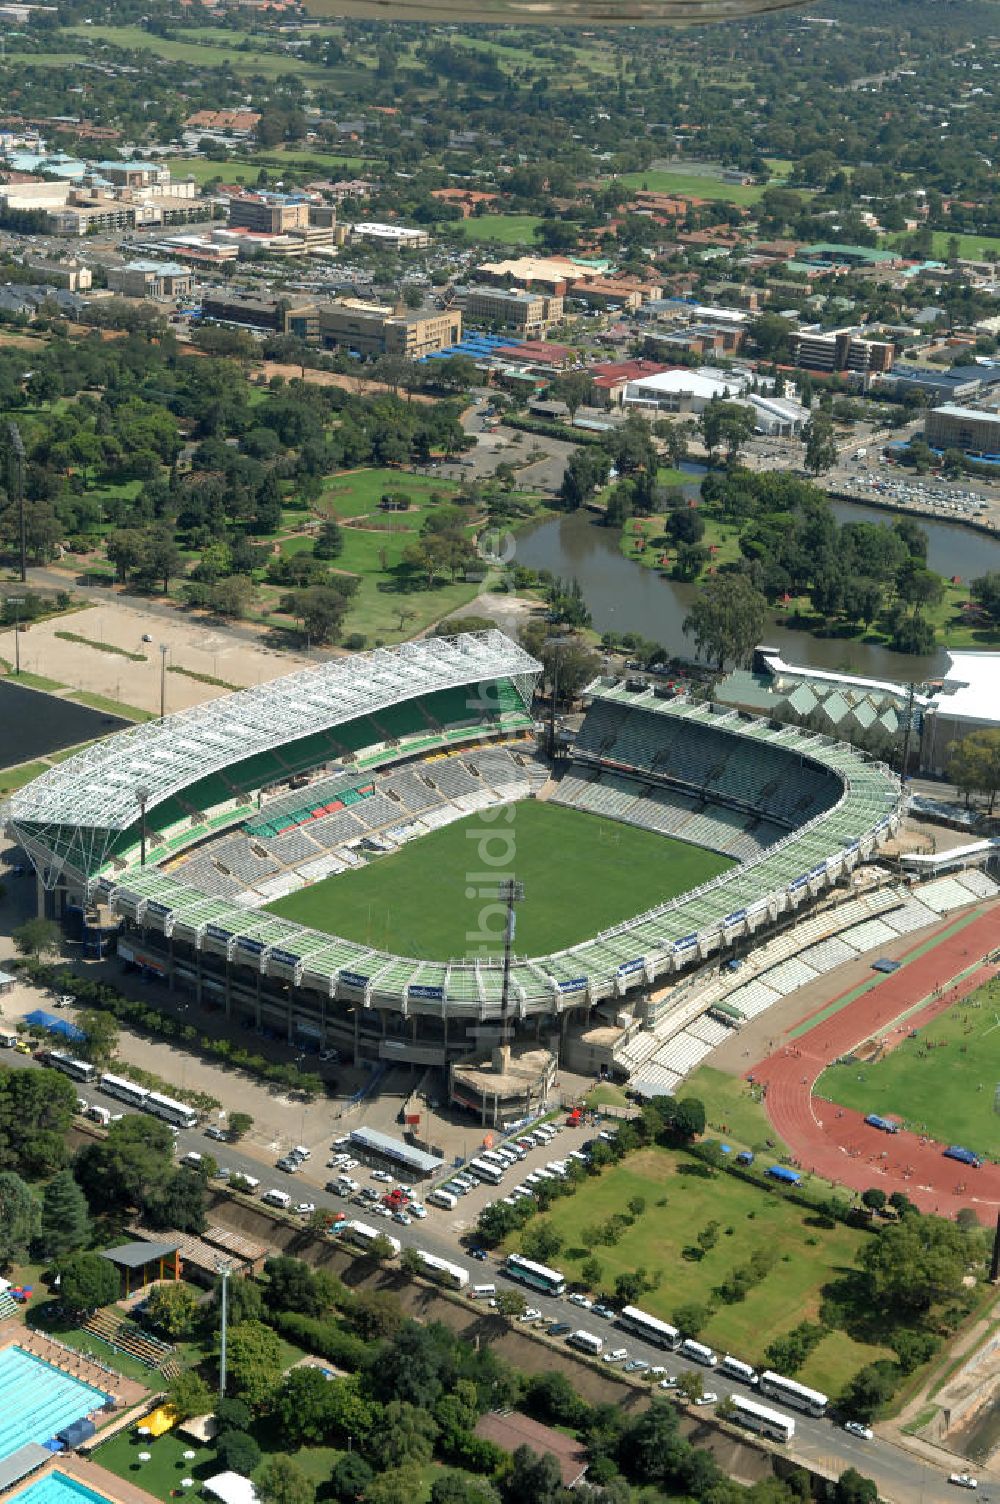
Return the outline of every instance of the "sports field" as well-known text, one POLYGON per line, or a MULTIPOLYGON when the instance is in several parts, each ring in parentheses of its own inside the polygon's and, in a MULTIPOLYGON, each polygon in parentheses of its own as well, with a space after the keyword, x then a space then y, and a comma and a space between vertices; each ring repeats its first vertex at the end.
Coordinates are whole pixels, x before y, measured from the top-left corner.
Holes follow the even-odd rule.
POLYGON ((515 948, 520 955, 542 955, 571 945, 705 881, 734 864, 715 853, 594 815, 531 800, 475 814, 412 842, 396 853, 375 858, 368 867, 329 878, 271 904, 271 912, 323 930, 416 958, 443 960, 469 955, 501 954, 503 919, 494 897, 498 881, 512 873, 525 884, 526 896, 518 908, 515 948))
MULTIPOLYGON (((659 1148, 643 1149, 584 1183, 576 1195, 556 1200, 545 1217, 564 1239, 560 1253, 546 1261, 579 1280, 583 1263, 595 1257, 602 1270, 600 1289, 613 1289, 616 1275, 641 1268, 662 1273, 658 1287, 641 1295, 640 1306, 651 1313, 669 1321, 680 1306, 694 1302, 711 1310, 699 1334, 709 1345, 760 1365, 769 1342, 806 1320, 816 1321, 825 1289, 850 1271, 867 1234, 839 1223, 827 1228, 807 1209, 725 1173, 702 1179, 687 1155, 659 1148), (729 1304, 717 1294, 725 1279, 757 1254, 773 1256, 772 1268, 742 1299, 729 1304), (613 1244, 602 1242, 602 1228, 613 1214, 623 1212, 634 1198, 642 1198, 645 1207, 613 1244), (715 1223, 715 1241, 703 1253, 698 1236, 715 1223)), ((887 1354, 883 1349, 857 1341, 841 1329, 832 1329, 820 1340, 796 1378, 836 1395, 861 1366, 887 1354)))
POLYGON ((1000 981, 993 981, 938 1017, 877 1062, 835 1065, 822 1072, 815 1089, 819 1096, 861 1112, 898 1116, 907 1128, 940 1141, 960 1143, 983 1152, 996 1151, 1000 1137, 1000 981))

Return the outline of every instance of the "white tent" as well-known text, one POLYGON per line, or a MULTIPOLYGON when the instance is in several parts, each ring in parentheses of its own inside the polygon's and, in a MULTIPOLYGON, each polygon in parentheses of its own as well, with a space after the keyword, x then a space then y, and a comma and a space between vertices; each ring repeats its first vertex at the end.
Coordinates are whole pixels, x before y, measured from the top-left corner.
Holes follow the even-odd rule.
POLYGON ((233 1471, 226 1471, 206 1480, 203 1486, 203 1491, 221 1501, 221 1504, 258 1504, 258 1498, 253 1484, 251 1480, 233 1471))

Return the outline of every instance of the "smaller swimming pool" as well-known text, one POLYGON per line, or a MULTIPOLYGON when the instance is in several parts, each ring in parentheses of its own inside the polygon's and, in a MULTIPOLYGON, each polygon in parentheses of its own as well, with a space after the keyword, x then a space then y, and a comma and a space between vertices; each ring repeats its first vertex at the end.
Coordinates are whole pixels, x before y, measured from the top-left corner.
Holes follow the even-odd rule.
POLYGON ((45 1443, 75 1421, 102 1407, 108 1396, 15 1344, 0 1350, 0 1458, 6 1457, 28 1443, 45 1443))
POLYGON ((57 1470, 53 1470, 18 1494, 12 1504, 110 1504, 105 1497, 71 1477, 57 1470))

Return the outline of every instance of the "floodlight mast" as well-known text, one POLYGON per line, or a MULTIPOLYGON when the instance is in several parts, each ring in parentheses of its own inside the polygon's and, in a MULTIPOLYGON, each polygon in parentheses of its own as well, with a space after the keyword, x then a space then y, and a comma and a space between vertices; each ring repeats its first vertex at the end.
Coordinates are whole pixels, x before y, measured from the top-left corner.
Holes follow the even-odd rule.
POLYGON ((524 884, 512 876, 500 883, 499 896, 506 906, 502 987, 501 998, 501 1046, 509 1044, 509 1004, 510 976, 515 926, 515 904, 525 898, 524 884))

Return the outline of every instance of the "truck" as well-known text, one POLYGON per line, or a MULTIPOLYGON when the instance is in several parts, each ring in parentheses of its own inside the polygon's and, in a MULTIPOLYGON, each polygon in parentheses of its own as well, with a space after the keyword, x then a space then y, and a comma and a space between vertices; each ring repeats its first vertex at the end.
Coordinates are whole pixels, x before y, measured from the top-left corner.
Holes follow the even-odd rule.
POLYGON ((899 1130, 899 1125, 893 1121, 882 1117, 876 1113, 867 1114, 864 1120, 865 1124, 873 1127, 881 1131, 891 1134, 896 1134, 899 1130))
POLYGON ((976 1168, 980 1168, 982 1162, 980 1157, 971 1150, 961 1146, 953 1145, 943 1151, 945 1157, 976 1168))

